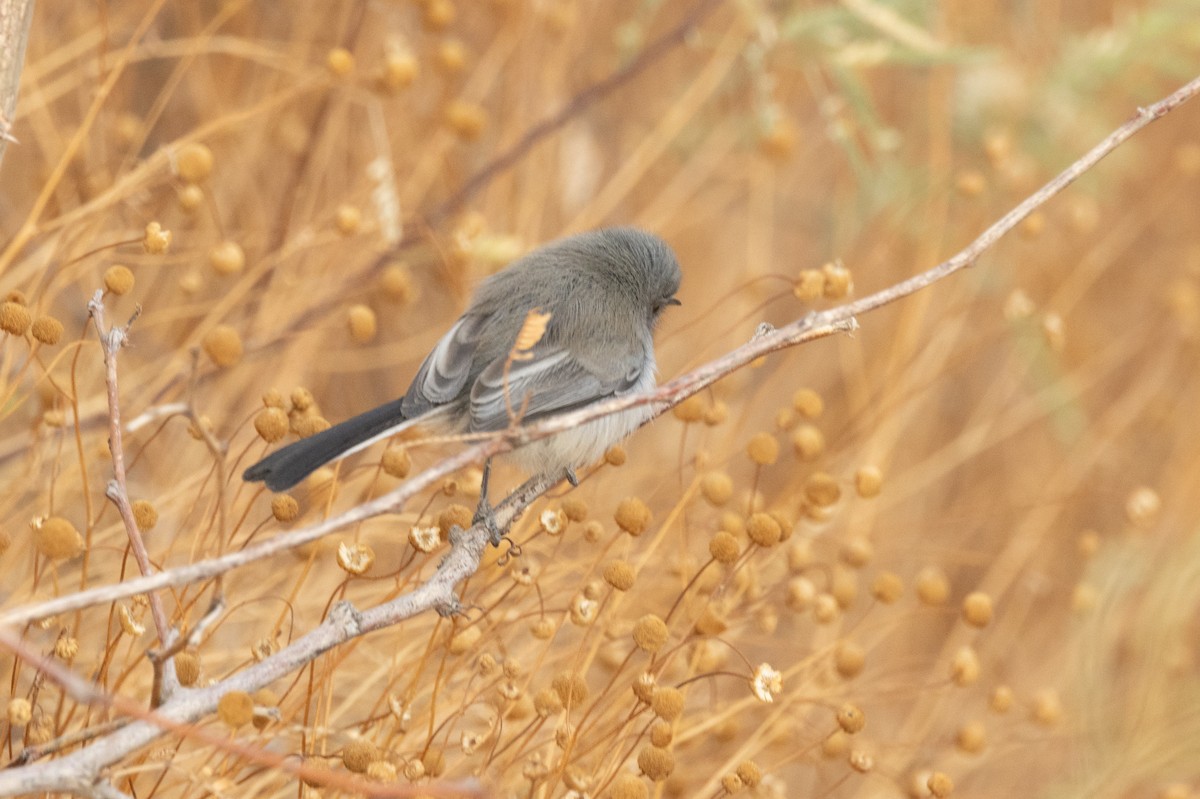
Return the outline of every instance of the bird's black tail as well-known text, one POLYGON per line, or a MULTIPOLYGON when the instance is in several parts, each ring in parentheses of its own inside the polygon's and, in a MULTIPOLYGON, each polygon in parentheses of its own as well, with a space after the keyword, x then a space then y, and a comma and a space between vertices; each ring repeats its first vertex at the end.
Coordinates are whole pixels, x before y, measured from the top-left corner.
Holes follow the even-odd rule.
POLYGON ((321 466, 357 451, 380 438, 397 433, 414 422, 403 415, 401 398, 351 418, 328 429, 284 447, 246 469, 243 474, 243 479, 250 482, 263 481, 271 491, 283 491, 291 488, 321 466))

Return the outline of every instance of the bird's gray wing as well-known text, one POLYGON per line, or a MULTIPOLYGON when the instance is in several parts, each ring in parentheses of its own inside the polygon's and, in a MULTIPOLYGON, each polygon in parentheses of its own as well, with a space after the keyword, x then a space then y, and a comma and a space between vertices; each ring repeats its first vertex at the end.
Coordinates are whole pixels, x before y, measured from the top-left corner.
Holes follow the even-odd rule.
POLYGON ((435 408, 460 399, 463 395, 475 361, 482 331, 488 319, 486 315, 467 314, 460 318, 439 341, 423 362, 412 382, 403 400, 403 413, 408 418, 415 418, 435 408))
POLYGON ((640 383, 645 368, 652 368, 643 354, 632 354, 606 363, 600 368, 585 364, 565 349, 543 343, 532 348, 532 358, 513 362, 505 375, 505 357, 492 361, 472 386, 470 398, 470 430, 480 432, 503 430, 514 420, 510 413, 520 415, 520 423, 530 423, 542 417, 566 411, 632 390, 640 383))

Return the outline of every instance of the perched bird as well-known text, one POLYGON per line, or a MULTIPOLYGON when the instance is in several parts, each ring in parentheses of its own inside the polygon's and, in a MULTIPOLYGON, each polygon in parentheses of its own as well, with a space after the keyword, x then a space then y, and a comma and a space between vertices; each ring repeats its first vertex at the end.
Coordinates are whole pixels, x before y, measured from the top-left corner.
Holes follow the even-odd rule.
MULTIPOLYGON (((446 433, 481 433, 504 430, 516 420, 523 424, 624 394, 649 390, 656 384, 653 332, 664 308, 675 304, 682 273, 670 247, 657 236, 632 228, 609 228, 571 236, 538 248, 480 284, 468 308, 428 354, 404 396, 284 447, 244 470, 245 481, 262 481, 273 491, 287 490, 321 466, 420 423, 446 433), (519 359, 510 357, 530 311, 549 316, 543 333, 519 359)), ((575 469, 595 461, 648 418, 649 408, 637 406, 518 447, 510 456, 533 475, 564 477, 576 484, 575 469)), ((486 468, 481 510, 486 509, 486 468)))

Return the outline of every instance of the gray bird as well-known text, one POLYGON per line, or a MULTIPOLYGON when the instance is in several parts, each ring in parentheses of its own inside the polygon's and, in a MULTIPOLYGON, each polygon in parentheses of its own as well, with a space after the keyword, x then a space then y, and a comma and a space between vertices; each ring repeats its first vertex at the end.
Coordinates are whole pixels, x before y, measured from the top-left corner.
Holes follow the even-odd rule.
MULTIPOLYGON (((653 331, 664 308, 675 304, 682 273, 671 248, 657 236, 632 228, 611 228, 566 237, 531 252, 481 283, 468 309, 428 354, 404 396, 280 449, 245 470, 243 480, 264 482, 273 492, 289 489, 315 470, 418 423, 450 433, 483 433, 508 429, 517 410, 523 424, 624 394, 647 391, 656 385, 653 331), (530 310, 551 314, 544 333, 525 359, 506 363, 530 310)), ((510 457, 534 476, 565 477, 576 485, 575 469, 593 462, 640 425, 650 410, 638 406, 516 448, 510 457)), ((486 467, 481 512, 486 509, 486 467)))

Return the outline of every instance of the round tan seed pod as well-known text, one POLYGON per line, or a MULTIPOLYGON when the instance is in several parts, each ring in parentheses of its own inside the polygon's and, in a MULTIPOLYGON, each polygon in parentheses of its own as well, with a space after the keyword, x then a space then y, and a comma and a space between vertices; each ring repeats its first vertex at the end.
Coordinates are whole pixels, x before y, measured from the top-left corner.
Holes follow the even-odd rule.
POLYGON ((992 599, 986 593, 977 591, 969 594, 964 598, 962 606, 962 618, 970 625, 981 628, 986 626, 991 622, 993 615, 992 599))
POLYGON ((0 329, 13 335, 24 335, 31 325, 32 320, 28 309, 22 304, 12 301, 6 301, 0 305, 0 329))
POLYGON ((821 269, 824 280, 823 289, 823 296, 827 299, 842 299, 854 290, 852 273, 840 263, 840 262, 824 264, 821 269))
POLYGON ((847 703, 841 706, 837 713, 837 721, 842 730, 848 734, 852 735, 861 731, 865 726, 865 715, 862 710, 855 705, 847 703))
POLYGON ((342 47, 333 47, 328 53, 326 59, 326 65, 330 72, 334 77, 341 78, 346 76, 354 69, 355 61, 353 54, 348 50, 342 47))
POLYGON ((52 346, 57 344, 61 339, 64 332, 64 326, 59 320, 50 316, 42 316, 33 321, 31 331, 34 338, 41 343, 52 346))
POLYGON ((665 643, 669 636, 669 629, 663 620, 656 615, 648 614, 639 619, 633 627, 632 636, 636 645, 644 651, 653 653, 658 651, 665 643))
POLYGON ((56 639, 53 650, 56 657, 62 660, 67 661, 73 660, 77 655, 79 651, 79 644, 77 639, 73 637, 63 636, 56 639))
POLYGON ((710 540, 709 549, 711 555, 718 562, 727 564, 736 561, 740 555, 740 545, 735 535, 725 531, 720 531, 710 540))
POLYGON ((914 581, 916 593, 921 602, 928 605, 940 605, 946 602, 950 593, 950 583, 945 573, 935 566, 930 566, 922 569, 917 575, 914 581))
POLYGON ((453 74, 462 71, 466 65, 468 53, 464 44, 456 39, 447 39, 440 44, 437 51, 437 65, 445 72, 453 74))
POLYGON ((865 651, 858 645, 850 641, 842 640, 837 643, 834 650, 834 665, 839 675, 847 679, 853 678, 860 674, 865 664, 865 651))
POLYGON ((332 425, 329 421, 318 415, 309 415, 294 420, 292 426, 299 438, 308 438, 329 429, 332 425))
POLYGON ((245 255, 241 246, 236 242, 226 239, 210 250, 208 256, 210 266, 218 275, 227 276, 241 272, 245 265, 245 255))
POLYGON ((636 572, 632 565, 625 561, 617 560, 607 564, 603 573, 604 580, 617 591, 628 591, 633 585, 636 578, 636 572))
POLYGON ((377 320, 374 311, 368 306, 361 304, 357 304, 350 307, 347 316, 348 327, 352 338, 359 343, 368 343, 376 337, 377 331, 377 320))
POLYGON ((129 268, 123 265, 112 265, 104 273, 104 283, 107 291, 115 295, 121 296, 132 290, 135 280, 133 273, 129 268))
POLYGON ((818 299, 824 295, 824 274, 818 269, 803 269, 793 286, 793 295, 802 302, 808 302, 818 299))
POLYGON ((833 567, 830 582, 829 592, 834 598, 842 610, 847 609, 852 606, 858 595, 858 578, 857 573, 839 565, 833 567))
POLYGON ((607 794, 610 799, 648 799, 649 789, 643 781, 635 775, 624 773, 617 776, 612 783, 607 794))
POLYGON ((655 690, 651 698, 650 704, 652 712, 660 718, 666 721, 675 721, 681 716, 684 708, 684 696, 680 690, 672 687, 660 687, 655 690))
POLYGON ((406 264, 392 264, 385 268, 380 276, 379 287, 385 297, 394 302, 405 304, 412 302, 416 297, 416 287, 413 281, 410 270, 406 264))
POLYGON ((425 0, 421 4, 423 8, 422 22, 430 31, 440 31, 452 24, 456 16, 456 8, 452 0, 425 0))
POLYGON ((700 486, 701 492, 706 501, 714 507, 719 507, 725 505, 733 495, 733 483, 729 475, 722 472, 710 472, 702 478, 700 486))
POLYGON ((291 393, 289 399, 293 410, 302 412, 311 410, 315 408, 315 398, 308 389, 301 386, 294 389, 291 393))
POLYGON ((447 125, 458 137, 466 141, 473 141, 479 138, 488 124, 488 115, 485 109, 478 105, 460 100, 454 100, 447 105, 444 114, 444 118, 447 125))
POLYGON ((902 579, 894 573, 885 571, 877 574, 872 584, 872 595, 879 601, 885 604, 892 604, 903 595, 904 587, 902 579))
POLYGON ((144 252, 148 254, 164 254, 168 250, 172 240, 172 234, 170 230, 163 229, 160 223, 156 221, 152 221, 145 226, 142 243, 144 252))
POLYGON ((673 416, 677 419, 687 424, 699 422, 703 420, 704 412, 704 401, 699 395, 692 395, 675 405, 672 411, 673 416))
POLYGON ((647 704, 651 702, 656 687, 656 680, 655 676, 649 673, 643 673, 632 683, 631 688, 634 694, 640 702, 647 704))
POLYGON ((54 516, 46 519, 34 528, 34 545, 39 554, 52 560, 63 560, 75 557, 84 551, 84 538, 71 522, 61 517, 54 516))
POLYGON ((386 783, 394 782, 398 776, 398 772, 396 766, 386 760, 378 760, 370 762, 365 772, 365 776, 369 779, 377 782, 386 783))
POLYGON ((858 495, 863 498, 873 498, 879 494, 882 486, 882 472, 877 466, 868 465, 858 468, 855 477, 855 485, 858 495))
POLYGON ((28 724, 32 718, 32 705, 28 699, 21 697, 9 699, 7 707, 7 718, 10 725, 14 727, 22 727, 28 724))
POLYGON ((296 499, 289 495, 285 494, 280 494, 273 498, 271 504, 272 514, 277 521, 285 523, 292 521, 299 515, 299 505, 296 499))
POLYGON ((385 89, 396 90, 405 88, 414 82, 419 73, 419 64, 415 54, 405 50, 394 50, 386 53, 382 71, 379 81, 385 89))
POLYGON ((158 522, 158 512, 152 503, 147 500, 137 500, 132 503, 132 509, 137 528, 143 533, 152 529, 158 522))
POLYGON ((352 543, 340 542, 336 552, 336 561, 341 569, 351 575, 360 576, 368 571, 373 565, 375 561, 375 552, 367 543, 352 543))
POLYGON ((211 360, 219 367, 230 367, 237 364, 243 356, 243 345, 239 334, 233 327, 226 325, 218 325, 209 331, 202 340, 202 347, 211 360))
POLYGON ((1159 495, 1154 489, 1147 486, 1140 486, 1130 493, 1126 501, 1125 510, 1128 520, 1135 526, 1142 529, 1146 529, 1152 526, 1156 520, 1161 510, 1161 499, 1159 495))
POLYGON ((362 223, 362 211, 355 206, 348 204, 342 204, 336 209, 335 216, 335 226, 339 233, 345 236, 350 236, 358 232, 362 223))
POLYGON ((664 781, 673 772, 675 765, 674 757, 668 749, 652 746, 648 746, 640 750, 637 757, 637 763, 643 774, 650 779, 656 782, 664 781))
POLYGON ((190 142, 181 146, 175 154, 175 165, 177 173, 186 183, 196 184, 206 180, 211 174, 215 160, 212 151, 204 144, 197 142, 190 142))
POLYGON ((1001 684, 996 686, 992 691, 989 698, 989 706, 994 712, 1003 714, 1009 711, 1014 703, 1015 699, 1014 693, 1009 686, 1001 684))
POLYGON ((255 415, 253 424, 258 435, 267 443, 273 443, 282 439, 287 433, 289 429, 289 420, 287 414, 281 409, 277 407, 265 407, 255 415))
POLYGON ((714 636, 723 633, 728 627, 726 620, 719 612, 710 605, 707 605, 700 616, 696 621, 693 628, 698 635, 705 636, 714 636))
POLYGON ((658 721, 651 725, 650 732, 650 740, 653 745, 662 748, 669 747, 673 740, 674 734, 674 730, 672 724, 666 721, 658 721))
POLYGON ((717 400, 705 410, 703 420, 705 425, 711 427, 718 426, 726 421, 728 417, 728 406, 724 401, 717 400))
POLYGON ((778 521, 770 515, 765 513, 755 513, 747 520, 746 527, 747 534, 751 541, 762 547, 772 547, 782 539, 782 528, 778 521))
POLYGON ((813 420, 822 414, 824 406, 823 400, 817 392, 811 389, 805 388, 797 391, 793 394, 792 403, 794 409, 803 416, 813 420))
POLYGON ((200 662, 197 656, 191 652, 181 652, 174 657, 174 662, 177 679, 182 686, 189 687, 195 685, 200 677, 200 662))
POLYGON ((176 196, 180 209, 189 214, 195 213, 200 207, 204 200, 204 191, 197 185, 189 183, 179 189, 176 196))
POLYGON ((1062 720, 1063 710, 1058 693, 1052 689, 1043 689, 1035 694, 1033 699, 1032 714, 1033 720, 1040 725, 1048 727, 1058 724, 1062 720))
POLYGON ((554 622, 547 618, 540 618, 532 624, 530 630, 533 636, 539 640, 548 640, 553 637, 556 628, 554 622))
POLYGON ((389 475, 398 478, 404 478, 411 472, 411 459, 407 449, 400 447, 393 447, 383 453, 381 464, 383 471, 389 475))
POLYGON ((568 520, 575 522, 582 522, 588 517, 588 506, 583 500, 575 498, 569 497, 562 501, 562 510, 568 520))
POLYGON ((629 497, 620 502, 614 516, 617 525, 624 531, 633 536, 637 536, 644 532, 651 520, 651 512, 649 508, 639 497, 629 497))
POLYGON ((448 539, 451 530, 454 526, 466 531, 472 526, 473 512, 470 508, 460 504, 451 504, 440 512, 437 519, 437 525, 444 541, 448 539))
POLYGON ((974 683, 978 680, 982 667, 978 655, 971 646, 963 646, 956 651, 951 662, 951 678, 957 685, 965 687, 974 683))
POLYGON ((762 773, 761 769, 755 761, 747 760, 742 762, 737 766, 736 773, 744 785, 749 788, 754 788, 758 786, 762 779, 762 773))
POLYGON ((816 426, 809 424, 804 424, 795 429, 791 436, 794 452, 799 459, 807 462, 814 461, 822 455, 825 449, 825 439, 823 434, 816 426))
POLYGON ((956 744, 959 750, 968 754, 979 754, 986 746, 986 728, 982 722, 975 721, 966 723, 959 728, 956 735, 956 744))
POLYGON ((627 459, 627 455, 623 447, 619 445, 615 445, 606 452, 604 458, 606 463, 612 466, 617 467, 623 466, 627 459))
POLYGON ((558 694, 564 705, 570 707, 579 707, 586 702, 589 694, 586 682, 580 674, 565 672, 556 676, 552 681, 552 687, 558 694))
POLYGON ((839 729, 826 738, 822 743, 822 755, 829 759, 836 759, 845 756, 849 750, 851 739, 849 735, 839 729))
POLYGON ((841 607, 836 598, 830 592, 821 592, 816 597, 813 603, 813 616, 815 621, 820 624, 829 624, 836 620, 840 615, 841 607))
POLYGON ((948 796, 953 792, 954 785, 952 779, 947 775, 941 772, 933 772, 928 778, 926 784, 931 794, 938 799, 943 799, 948 796))
POLYGON ((564 705, 558 693, 553 688, 544 688, 534 697, 534 707, 535 711, 540 717, 545 718, 558 714, 564 709, 564 705))
POLYGON ((217 711, 218 717, 226 726, 235 729, 253 721, 254 701, 248 693, 241 691, 230 691, 222 696, 218 702, 217 711))
POLYGON ((473 649, 482 636, 482 631, 476 626, 472 626, 463 629, 450 638, 447 648, 450 654, 455 655, 461 655, 473 649))
POLYGON ((761 432, 754 435, 750 440, 747 446, 747 454, 754 463, 761 466, 772 465, 777 462, 779 453, 779 442, 769 433, 761 432))
POLYGON ((841 489, 835 478, 823 472, 815 472, 806 479, 804 489, 806 499, 815 506, 819 508, 828 508, 834 505, 841 497, 841 489))
POLYGON ((811 607, 817 596, 817 590, 815 584, 808 577, 798 576, 789 580, 787 586, 787 593, 785 601, 787 607, 795 612, 805 612, 811 607))
POLYGON ((355 773, 364 773, 371 763, 379 759, 379 750, 373 743, 360 739, 350 740, 342 749, 342 762, 346 769, 355 773))
POLYGON ((840 559, 850 567, 858 569, 868 564, 872 558, 874 553, 873 546, 868 539, 858 536, 854 536, 845 541, 841 546, 839 550, 840 559))

